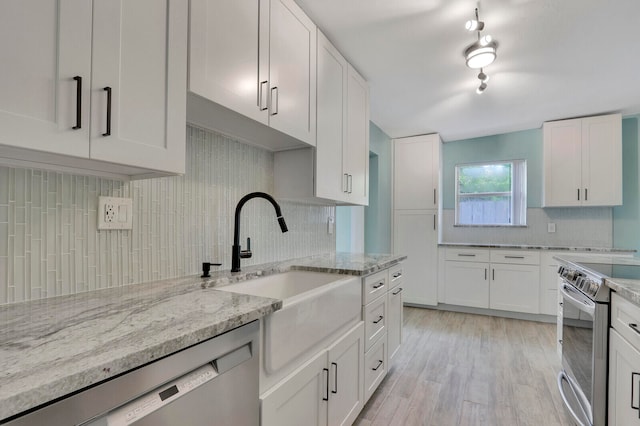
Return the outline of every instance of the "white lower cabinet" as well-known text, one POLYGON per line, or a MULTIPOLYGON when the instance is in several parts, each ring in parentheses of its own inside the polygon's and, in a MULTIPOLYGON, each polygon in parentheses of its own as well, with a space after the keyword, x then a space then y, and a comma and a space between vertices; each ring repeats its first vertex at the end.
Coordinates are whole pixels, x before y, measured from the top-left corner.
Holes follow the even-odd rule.
POLYGON ((627 426, 640 425, 640 351, 635 348, 615 331, 611 328, 610 335, 609 376, 609 416, 608 425, 613 426, 627 426))
POLYGON ((445 297, 446 303, 450 304, 482 308, 489 308, 489 285, 488 276, 489 264, 482 262, 445 261, 445 297))
POLYGON ((364 366, 364 388, 365 404, 382 381, 386 375, 388 370, 387 347, 387 343, 386 334, 376 342, 365 354, 364 366))
POLYGON ((390 288, 387 294, 387 307, 388 311, 387 332, 387 341, 388 345, 387 349, 389 362, 391 362, 400 348, 402 341, 403 311, 403 298, 402 294, 403 290, 403 275, 402 266, 398 265, 389 269, 389 276, 390 288))
POLYGON ((490 299, 489 307, 493 309, 527 313, 538 313, 539 297, 539 265, 501 264, 491 264, 490 299))
POLYGON ((261 422, 262 426, 305 425, 351 425, 364 405, 364 324, 360 322, 328 348, 320 352, 292 373, 288 377, 261 396, 261 422))

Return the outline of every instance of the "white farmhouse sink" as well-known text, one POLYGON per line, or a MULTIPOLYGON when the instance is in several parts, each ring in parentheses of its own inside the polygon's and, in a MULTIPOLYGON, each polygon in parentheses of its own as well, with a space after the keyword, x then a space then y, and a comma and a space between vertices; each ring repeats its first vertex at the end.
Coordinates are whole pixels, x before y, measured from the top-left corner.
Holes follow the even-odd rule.
POLYGON ((274 373, 344 326, 359 319, 361 312, 361 282, 354 276, 301 271, 290 271, 216 288, 220 290, 284 300, 282 309, 264 318, 263 337, 263 353, 264 367, 267 374, 274 373))

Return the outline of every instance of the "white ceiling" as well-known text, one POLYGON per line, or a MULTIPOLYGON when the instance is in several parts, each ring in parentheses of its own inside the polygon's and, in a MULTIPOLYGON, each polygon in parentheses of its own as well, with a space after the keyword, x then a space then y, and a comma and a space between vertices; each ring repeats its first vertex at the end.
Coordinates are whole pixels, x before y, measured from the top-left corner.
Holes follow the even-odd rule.
POLYGON ((479 3, 472 0, 296 0, 325 34, 369 82, 371 90, 371 120, 391 137, 398 137, 437 132, 447 141, 541 127, 543 121, 612 112, 633 114, 640 111, 640 0, 484 0, 479 3), (478 71, 467 68, 462 53, 476 38, 476 33, 467 32, 463 26, 479 4, 480 19, 486 23, 482 35, 491 34, 499 43, 497 60, 484 70, 490 77, 487 90, 481 95, 476 94, 478 71))

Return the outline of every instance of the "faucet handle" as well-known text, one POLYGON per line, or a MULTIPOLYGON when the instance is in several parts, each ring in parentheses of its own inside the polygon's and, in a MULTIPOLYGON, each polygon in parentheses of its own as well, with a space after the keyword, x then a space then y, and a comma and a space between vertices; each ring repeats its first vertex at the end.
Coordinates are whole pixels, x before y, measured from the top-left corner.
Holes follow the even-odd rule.
POLYGON ((206 278, 210 277, 210 267, 213 266, 219 266, 223 265, 221 263, 217 263, 203 262, 202 264, 202 268, 203 274, 202 272, 201 278, 206 278))
POLYGON ((241 250, 240 253, 240 258, 250 258, 252 257, 251 246, 251 241, 249 237, 248 236, 247 241, 246 250, 241 250))

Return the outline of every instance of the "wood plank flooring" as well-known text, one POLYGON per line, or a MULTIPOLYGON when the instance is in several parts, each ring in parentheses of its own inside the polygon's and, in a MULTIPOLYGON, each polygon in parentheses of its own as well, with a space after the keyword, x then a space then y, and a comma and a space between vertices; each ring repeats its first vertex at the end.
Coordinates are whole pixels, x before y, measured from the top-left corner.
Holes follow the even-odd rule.
POLYGON ((555 347, 556 325, 552 324, 436 310, 404 307, 404 337, 403 346, 397 355, 387 376, 362 411, 354 424, 359 426, 418 425, 449 426, 487 425, 492 426, 573 425, 565 411, 556 384, 556 376, 560 366, 555 347))

